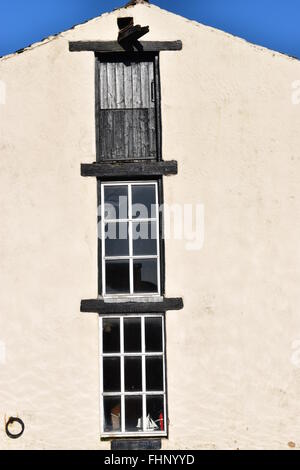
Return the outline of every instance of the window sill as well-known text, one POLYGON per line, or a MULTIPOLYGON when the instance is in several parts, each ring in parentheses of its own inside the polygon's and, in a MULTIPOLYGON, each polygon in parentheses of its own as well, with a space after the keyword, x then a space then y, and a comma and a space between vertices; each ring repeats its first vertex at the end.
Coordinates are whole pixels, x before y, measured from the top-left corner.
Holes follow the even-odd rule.
POLYGON ((147 437, 136 439, 138 438, 130 439, 125 438, 121 439, 115 439, 111 440, 111 450, 147 450, 145 451, 154 450, 161 450, 161 436, 154 437, 153 436, 147 437))
POLYGON ((111 303, 132 302, 161 302, 163 301, 163 297, 159 295, 148 296, 144 295, 138 296, 125 296, 127 295, 121 296, 109 296, 99 297, 99 300, 103 300, 106 303, 111 303))
POLYGON ((102 433, 101 435, 101 439, 106 439, 111 438, 116 439, 133 438, 150 438, 150 437, 154 438, 167 437, 167 433, 164 431, 160 431, 162 432, 157 432, 153 433, 149 432, 142 433, 136 432, 120 433, 122 432, 116 433, 102 433))
POLYGON ((177 162, 172 160, 173 161, 139 161, 130 163, 125 161, 110 163, 105 162, 88 164, 81 164, 81 176, 87 177, 116 178, 124 177, 128 178, 146 176, 161 176, 176 175, 178 171, 177 162))
POLYGON ((164 298, 161 300, 151 298, 151 301, 142 301, 137 299, 133 300, 131 297, 130 301, 123 301, 125 300, 108 302, 101 299, 90 299, 81 301, 81 312, 89 313, 108 314, 113 314, 140 313, 138 314, 147 313, 164 313, 170 310, 181 310, 183 307, 183 302, 182 298, 164 298))

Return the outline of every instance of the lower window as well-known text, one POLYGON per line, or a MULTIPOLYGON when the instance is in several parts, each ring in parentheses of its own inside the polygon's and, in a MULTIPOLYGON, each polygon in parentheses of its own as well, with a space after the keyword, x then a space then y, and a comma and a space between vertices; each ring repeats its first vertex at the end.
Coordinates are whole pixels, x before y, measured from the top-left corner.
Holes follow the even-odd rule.
POLYGON ((166 403, 164 319, 163 315, 135 315, 100 317, 101 371, 101 385, 102 435, 148 435, 166 435, 166 403))

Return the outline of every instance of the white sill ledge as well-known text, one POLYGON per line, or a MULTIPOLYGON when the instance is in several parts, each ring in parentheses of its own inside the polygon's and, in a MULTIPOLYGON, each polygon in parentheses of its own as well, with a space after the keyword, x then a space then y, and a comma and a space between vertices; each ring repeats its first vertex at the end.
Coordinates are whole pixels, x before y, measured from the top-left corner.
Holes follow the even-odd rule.
POLYGON ((136 433, 132 432, 134 433, 102 433, 101 436, 102 439, 113 438, 132 438, 136 438, 141 437, 139 438, 144 438, 157 437, 155 438, 167 437, 167 433, 166 432, 162 432, 148 433, 150 432, 140 433, 141 432, 136 433))
POLYGON ((102 300, 106 303, 112 303, 133 302, 141 302, 145 303, 154 302, 161 302, 163 301, 163 297, 158 295, 154 296, 113 296, 109 297, 105 296, 104 297, 100 296, 98 300, 102 300))

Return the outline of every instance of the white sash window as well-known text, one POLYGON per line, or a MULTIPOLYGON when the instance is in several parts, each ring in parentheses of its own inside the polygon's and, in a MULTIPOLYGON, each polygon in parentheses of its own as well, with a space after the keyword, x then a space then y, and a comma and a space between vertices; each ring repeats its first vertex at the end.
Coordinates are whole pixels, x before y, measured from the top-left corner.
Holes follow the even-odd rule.
POLYGON ((101 394, 102 436, 121 436, 126 435, 149 436, 158 435, 163 436, 167 435, 165 369, 165 348, 164 315, 146 314, 144 315, 128 315, 100 317, 101 385, 101 394))

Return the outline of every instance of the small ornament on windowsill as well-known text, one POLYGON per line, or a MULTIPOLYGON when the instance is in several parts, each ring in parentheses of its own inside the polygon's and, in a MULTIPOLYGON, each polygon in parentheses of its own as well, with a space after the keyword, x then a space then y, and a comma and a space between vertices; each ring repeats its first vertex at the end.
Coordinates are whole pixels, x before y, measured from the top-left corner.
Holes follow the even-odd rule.
MULTIPOLYGON (((153 420, 150 416, 150 414, 148 414, 146 418, 146 429, 147 431, 151 431, 158 430, 159 428, 157 424, 153 420)), ((140 418, 139 417, 138 422, 136 427, 141 430, 142 430, 142 418, 140 418)))

